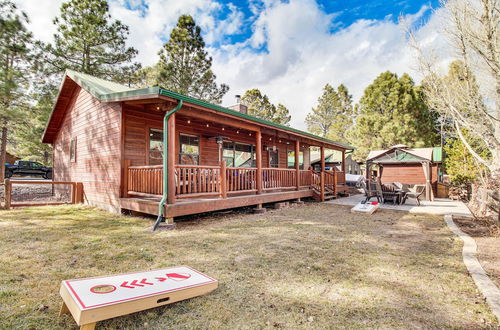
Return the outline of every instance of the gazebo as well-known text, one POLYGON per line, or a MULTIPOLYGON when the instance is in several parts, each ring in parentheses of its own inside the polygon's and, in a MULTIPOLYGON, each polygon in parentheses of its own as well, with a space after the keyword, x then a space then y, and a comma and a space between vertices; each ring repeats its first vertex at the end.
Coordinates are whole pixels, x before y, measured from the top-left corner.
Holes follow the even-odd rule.
POLYGON ((442 148, 438 147, 430 148, 411 148, 401 144, 393 146, 388 149, 371 151, 367 158, 367 172, 366 170, 368 180, 371 174, 373 165, 378 167, 377 175, 381 180, 382 184, 386 183, 397 182, 408 184, 420 184, 425 185, 425 198, 428 200, 433 200, 437 187, 439 169, 442 162, 442 148))

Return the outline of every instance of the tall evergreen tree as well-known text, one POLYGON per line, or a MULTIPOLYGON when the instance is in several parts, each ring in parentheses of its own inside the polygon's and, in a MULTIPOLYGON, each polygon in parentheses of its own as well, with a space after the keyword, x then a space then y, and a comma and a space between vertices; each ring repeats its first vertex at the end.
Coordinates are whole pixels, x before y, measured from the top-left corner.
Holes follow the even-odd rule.
POLYGON ((24 159, 42 162, 47 165, 51 164, 52 145, 41 143, 41 138, 43 134, 54 104, 53 103, 57 90, 53 89, 51 85, 41 86, 41 92, 32 95, 33 98, 38 100, 36 104, 30 110, 30 115, 23 118, 15 128, 13 135, 16 144, 15 155, 24 159))
POLYGON ((271 103, 267 95, 261 93, 260 89, 252 89, 246 91, 241 99, 242 103, 248 107, 248 114, 253 116, 274 122, 280 124, 284 125, 288 125, 291 119, 289 111, 285 106, 281 104, 275 105, 271 103))
POLYGON ((23 113, 28 107, 28 101, 26 97, 29 85, 32 35, 25 26, 28 21, 27 14, 18 11, 15 5, 9 0, 0 0, 0 122, 1 132, 0 155, 0 181, 4 180, 4 165, 6 158, 6 152, 8 135, 13 123, 23 117, 23 113))
POLYGON ((348 142, 345 134, 348 128, 352 125, 354 118, 354 112, 352 102, 352 97, 345 86, 341 84, 337 89, 328 84, 326 84, 323 90, 323 94, 318 99, 318 106, 309 113, 306 118, 307 129, 312 133, 338 141, 343 142, 348 142))
POLYGON ((104 0, 70 0, 61 6, 60 15, 54 19, 54 23, 57 27, 57 32, 54 36, 54 44, 42 45, 44 59, 48 64, 48 71, 54 73, 61 73, 67 69, 71 69, 106 79, 127 83, 132 72, 139 68, 139 64, 130 64, 139 51, 126 45, 126 40, 129 33, 128 27, 117 20, 112 20, 109 11, 108 1, 104 0))
POLYGON ((160 53, 158 84, 163 87, 179 93, 210 102, 217 103, 221 103, 223 96, 228 92, 229 88, 225 83, 217 87, 216 78, 211 69, 212 65, 212 59, 204 48, 205 43, 201 35, 201 30, 190 15, 183 15, 179 17, 177 25, 171 32, 169 41, 166 43, 160 53))
POLYGON ((415 84, 409 75, 404 74, 400 77, 388 71, 381 74, 365 89, 364 94, 359 102, 359 114, 356 120, 356 124, 348 133, 352 143, 357 147, 356 156, 359 160, 364 160, 370 150, 384 149, 397 144, 405 144, 411 147, 430 147, 436 142, 437 136, 434 119, 425 102, 421 88, 415 84))

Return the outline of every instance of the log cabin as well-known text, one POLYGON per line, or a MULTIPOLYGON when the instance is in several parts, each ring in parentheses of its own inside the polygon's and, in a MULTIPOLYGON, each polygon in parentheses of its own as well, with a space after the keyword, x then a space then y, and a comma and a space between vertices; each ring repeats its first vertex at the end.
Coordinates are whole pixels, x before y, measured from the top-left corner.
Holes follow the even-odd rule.
POLYGON ((229 108, 222 107, 157 87, 135 89, 77 72, 68 70, 65 74, 52 112, 47 124, 42 141, 53 145, 53 175, 55 181, 77 181, 83 183, 85 203, 114 212, 128 210, 154 215, 162 214, 168 219, 184 215, 248 206, 313 197, 321 201, 333 197, 346 188, 344 169, 327 171, 323 162, 318 172, 310 169, 310 147, 319 148, 324 160, 325 150, 337 150, 343 157, 352 147, 305 132, 248 115, 245 106, 239 103, 229 108))

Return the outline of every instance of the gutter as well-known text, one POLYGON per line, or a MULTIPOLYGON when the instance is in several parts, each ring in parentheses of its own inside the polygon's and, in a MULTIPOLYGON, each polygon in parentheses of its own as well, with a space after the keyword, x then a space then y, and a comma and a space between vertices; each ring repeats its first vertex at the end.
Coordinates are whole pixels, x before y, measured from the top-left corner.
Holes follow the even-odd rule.
POLYGON ((173 109, 165 114, 163 121, 163 195, 161 200, 159 204, 158 218, 153 226, 152 230, 155 231, 161 222, 165 220, 164 214, 164 206, 167 200, 168 188, 168 120, 171 116, 182 108, 183 102, 182 100, 178 100, 179 102, 177 106, 173 109))

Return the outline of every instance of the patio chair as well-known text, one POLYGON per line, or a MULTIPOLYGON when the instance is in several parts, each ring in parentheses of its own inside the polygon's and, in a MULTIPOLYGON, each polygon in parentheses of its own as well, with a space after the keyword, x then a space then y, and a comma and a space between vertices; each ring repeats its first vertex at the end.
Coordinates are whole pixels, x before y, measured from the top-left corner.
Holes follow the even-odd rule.
POLYGON ((416 200, 417 206, 420 206, 420 199, 419 201, 420 196, 424 193, 425 189, 425 186, 423 185, 416 185, 415 187, 408 192, 406 193, 404 198, 403 203, 407 201, 405 200, 408 198, 413 198, 416 200))
POLYGON ((398 189, 396 186, 390 183, 381 185, 382 184, 378 183, 382 192, 384 202, 391 200, 394 205, 399 204, 400 193, 397 191, 398 189))
POLYGON ((369 201, 371 198, 376 197, 378 202, 380 203, 383 201, 383 197, 381 193, 380 193, 376 190, 371 189, 370 185, 370 181, 363 181, 361 184, 361 186, 365 194, 365 203, 369 201), (368 187, 367 185, 368 183, 368 187))

